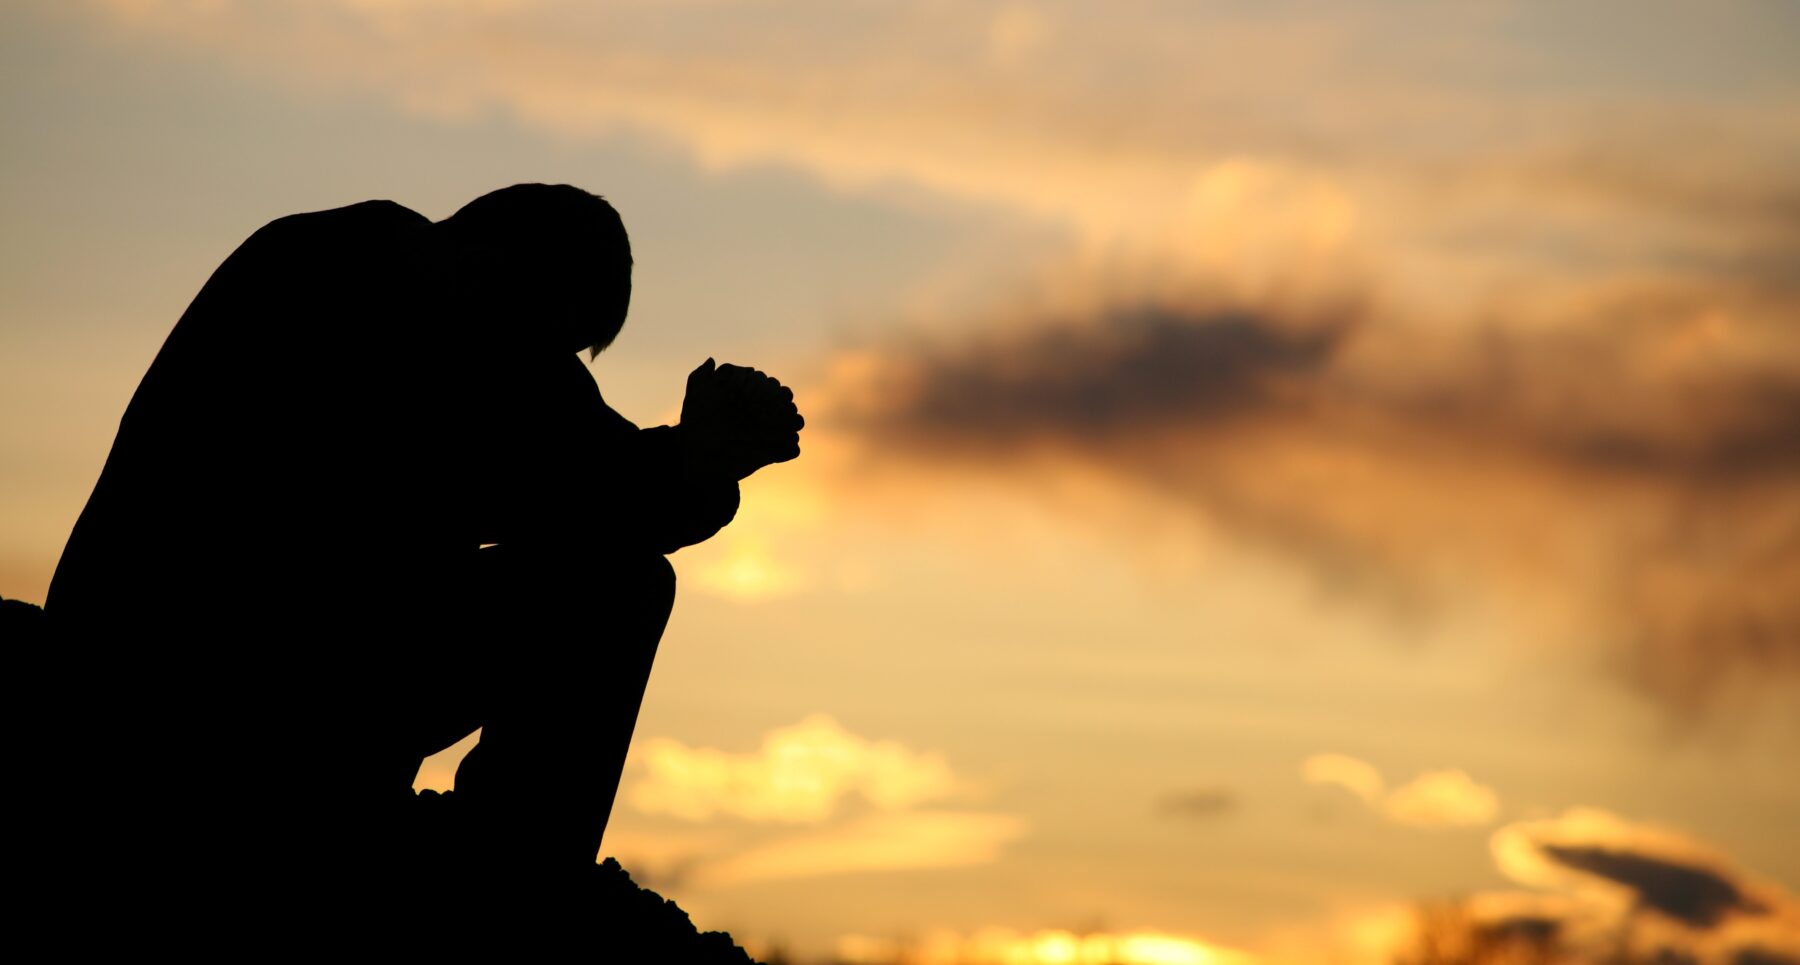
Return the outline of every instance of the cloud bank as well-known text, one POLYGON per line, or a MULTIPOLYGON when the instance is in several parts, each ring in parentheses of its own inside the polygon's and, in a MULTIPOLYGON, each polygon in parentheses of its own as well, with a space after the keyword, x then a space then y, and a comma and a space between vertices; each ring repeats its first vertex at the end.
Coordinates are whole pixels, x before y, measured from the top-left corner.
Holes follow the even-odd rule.
POLYGON ((1673 707, 1695 709, 1727 678, 1792 674, 1800 665, 1800 346, 1779 320, 1800 307, 1800 299, 1717 287, 1705 294, 1659 288, 1597 298, 1576 313, 1471 325, 1429 325, 1355 299, 1312 297, 1255 307, 1209 305, 1195 292, 1171 302, 1113 304, 1108 295, 1045 298, 963 325, 964 337, 900 340, 842 358, 826 421, 849 427, 889 466, 954 467, 1033 480, 1069 467, 1181 507, 1220 532, 1282 553, 1323 580, 1418 603, 1463 594, 1555 626, 1673 707))
POLYGON ((932 807, 958 795, 963 787, 941 755, 915 751, 893 740, 872 740, 850 732, 829 715, 815 713, 795 724, 770 730, 753 753, 692 747, 671 738, 651 738, 634 747, 625 799, 639 813, 675 819, 702 828, 652 832, 614 845, 640 858, 658 874, 707 888, 725 888, 768 880, 979 865, 997 860, 1007 845, 1028 834, 1028 821, 1016 815, 932 807), (806 826, 804 830, 767 833, 754 826, 806 826))
POLYGON ((1794 25, 1767 5, 1738 3, 1697 23, 1691 6, 1660 0, 1631 8, 1639 47, 1683 56, 1686 72, 1646 70, 1655 57, 1597 60, 1591 23, 1561 12, 1443 5, 1426 10, 1371 5, 1216 8, 1148 3, 1109 8, 1007 2, 848 4, 817 0, 591 4, 576 0, 343 0, 315 3, 251 3, 244 0, 93 0, 79 6, 105 31, 206 56, 309 95, 353 93, 455 123, 501 113, 564 138, 625 133, 676 147, 714 170, 774 163, 802 171, 839 190, 881 191, 897 185, 1069 225, 1089 240, 1204 227, 1220 263, 1271 270, 1334 243, 1363 220, 1390 253, 1406 248, 1417 271, 1460 271, 1487 260, 1565 273, 1570 260, 1607 272, 1652 258, 1686 271, 1703 262, 1741 272, 1791 273, 1800 194, 1787 159, 1800 136, 1781 38, 1794 25), (1554 99, 1494 77, 1555 76, 1554 99), (1717 40, 1699 56, 1689 38, 1701 25, 1717 40), (1509 43, 1523 32, 1545 42, 1509 43))

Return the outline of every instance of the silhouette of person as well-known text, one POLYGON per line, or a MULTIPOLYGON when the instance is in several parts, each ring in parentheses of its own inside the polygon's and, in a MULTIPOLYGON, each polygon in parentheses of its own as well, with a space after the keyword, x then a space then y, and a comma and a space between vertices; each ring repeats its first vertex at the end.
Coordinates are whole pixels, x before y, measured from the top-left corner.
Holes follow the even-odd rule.
POLYGON ((622 329, 630 299, 632 258, 623 222, 607 201, 569 185, 522 184, 486 194, 439 223, 385 200, 277 219, 255 233, 216 270, 172 331, 129 404, 101 476, 63 551, 45 606, 47 618, 80 662, 71 675, 74 699, 54 726, 78 760, 65 816, 82 855, 130 852, 141 927, 184 934, 203 928, 334 928, 355 915, 381 917, 421 888, 419 868, 479 868, 459 884, 500 897, 593 865, 675 585, 666 554, 709 538, 735 516, 739 481, 764 466, 796 457, 802 420, 786 387, 757 370, 706 362, 689 375, 679 425, 640 429, 607 406, 578 353, 602 351, 622 329), (421 760, 481 727, 483 737, 457 773, 454 834, 421 840, 411 784, 421 760))

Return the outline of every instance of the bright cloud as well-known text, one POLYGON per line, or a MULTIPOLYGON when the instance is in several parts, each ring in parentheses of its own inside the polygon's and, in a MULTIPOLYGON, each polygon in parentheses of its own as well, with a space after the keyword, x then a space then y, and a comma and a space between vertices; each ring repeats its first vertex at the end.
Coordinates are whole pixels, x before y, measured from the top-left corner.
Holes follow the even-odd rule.
POLYGON ((1499 799, 1492 789, 1474 782, 1466 772, 1459 770, 1441 770, 1422 773, 1412 781, 1389 792, 1381 803, 1383 813, 1397 823, 1423 827, 1479 826, 1491 823, 1499 813, 1499 799))
POLYGON ((640 777, 625 796, 637 812, 705 823, 713 835, 698 840, 686 832, 649 831, 612 845, 648 858, 655 865, 700 887, 729 887, 757 881, 986 864, 997 859, 1006 845, 1028 833, 1028 822, 1017 815, 920 807, 956 795, 960 784, 941 755, 913 750, 896 741, 867 739, 849 731, 827 714, 814 714, 795 724, 769 731, 756 751, 736 753, 713 748, 696 748, 668 738, 650 739, 632 751, 640 777), (758 825, 815 825, 802 833, 771 833, 758 825))
POLYGON ((855 797, 878 809, 895 811, 946 797, 956 789, 956 781, 946 761, 938 754, 918 752, 892 740, 871 740, 849 732, 830 716, 816 713, 795 724, 769 731, 757 752, 737 753, 711 748, 694 748, 669 738, 648 739, 636 753, 644 774, 631 788, 627 797, 637 810, 698 821, 727 817, 759 822, 818 823, 830 818, 846 798, 855 797))
POLYGON ((1575 807, 1558 816, 1512 823, 1495 830, 1489 844, 1498 869, 1516 882, 1544 891, 1487 893, 1439 907, 1420 921, 1423 941, 1480 942, 1546 960, 1577 962, 1636 961, 1690 961, 1709 965, 1800 960, 1800 901, 1780 886, 1753 874, 1718 851, 1672 829, 1628 820, 1605 810, 1575 807))
POLYGON ((1385 789, 1385 782, 1379 771, 1367 762, 1344 754, 1328 753, 1310 756, 1302 763, 1302 776, 1308 783, 1340 786, 1372 806, 1378 803, 1385 789))
POLYGON ((1373 765, 1349 755, 1329 753, 1311 756, 1302 763, 1302 776, 1309 783, 1341 787, 1359 798, 1372 809, 1398 824, 1427 828, 1487 825, 1497 817, 1500 806, 1498 796, 1492 789, 1477 783, 1465 771, 1452 769, 1423 772, 1409 782, 1389 790, 1383 777, 1373 765))
POLYGON ((1598 904, 1649 910, 1696 928, 1710 928, 1730 918, 1800 914, 1800 904, 1776 885, 1758 879, 1739 868, 1725 856, 1672 829, 1626 820, 1604 809, 1573 808, 1556 817, 1512 823, 1496 830, 1489 843, 1497 866, 1504 874, 1521 884, 1574 895, 1598 904))

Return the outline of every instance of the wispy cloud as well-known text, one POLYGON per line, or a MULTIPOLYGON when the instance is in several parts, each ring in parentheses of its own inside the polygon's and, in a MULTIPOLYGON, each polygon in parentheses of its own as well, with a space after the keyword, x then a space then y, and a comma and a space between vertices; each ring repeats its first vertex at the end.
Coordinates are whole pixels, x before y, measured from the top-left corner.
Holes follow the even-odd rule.
POLYGON ((624 798, 637 813, 662 817, 666 824, 609 838, 609 846, 644 862, 653 874, 705 888, 736 886, 753 881, 977 865, 998 860, 1005 846, 1027 834, 1030 823, 1018 815, 944 807, 966 789, 940 754, 914 750, 894 740, 874 740, 852 733, 827 714, 813 714, 795 724, 769 730, 755 751, 739 752, 693 746, 668 738, 652 738, 634 746, 624 798), (671 829, 666 819, 683 822, 671 829))
MULTIPOLYGON (((1575 31, 1564 42, 1512 46, 1503 37, 1526 26, 1560 39, 1554 9, 1505 16, 1487 8, 1294 8, 1118 7, 1099 15, 1063 4, 758 2, 592 5, 576 0, 367 0, 288 5, 222 0, 96 0, 103 22, 128 26, 133 40, 177 45, 304 90, 351 91, 452 121, 502 111, 564 137, 627 131, 678 146, 711 167, 786 164, 840 188, 877 190, 898 183, 1069 224, 1092 239, 1170 231, 1190 254, 1292 261, 1341 234, 1373 207, 1381 247, 1418 249, 1420 271, 1486 258, 1551 268, 1572 253, 1588 264, 1653 256, 1736 257, 1793 236, 1794 176, 1778 162, 1796 134, 1789 89, 1771 67, 1786 51, 1765 40, 1792 28, 1766 6, 1737 3, 1727 20, 1742 43, 1690 67, 1732 80, 1730 98, 1658 97, 1663 75, 1596 60, 1575 31), (1563 83, 1554 100, 1491 78, 1549 72, 1563 83), (1428 48, 1405 40, 1423 29, 1435 39, 1428 48), (1673 149, 1704 140, 1706 152, 1673 149)), ((1693 53, 1679 3, 1639 14, 1640 43, 1693 53)))
POLYGON ((1405 784, 1389 789, 1383 777, 1373 765, 1348 755, 1331 753, 1311 756, 1302 763, 1302 777, 1310 783, 1341 787, 1359 798, 1373 810, 1397 824, 1426 828, 1480 826, 1492 823, 1499 813, 1499 797, 1493 790, 1474 781, 1466 772, 1456 769, 1425 771, 1405 784))
POLYGON ((1281 552, 1328 581, 1419 604, 1454 595, 1483 597, 1527 620, 1515 633, 1540 636, 1554 627, 1674 706, 1697 707, 1723 679, 1800 671, 1800 389, 1800 349, 1781 325, 1800 298, 1716 287, 1707 293, 1647 289, 1588 302, 1580 313, 1470 327, 1407 322, 1364 299, 1298 298, 1257 309, 1192 301, 1110 303, 1111 295, 1049 295, 963 326, 963 339, 897 341, 847 357, 821 423, 850 427, 884 463, 1009 475, 1027 490, 1061 465, 1113 480, 1117 488, 1170 500, 1220 531, 1281 552))

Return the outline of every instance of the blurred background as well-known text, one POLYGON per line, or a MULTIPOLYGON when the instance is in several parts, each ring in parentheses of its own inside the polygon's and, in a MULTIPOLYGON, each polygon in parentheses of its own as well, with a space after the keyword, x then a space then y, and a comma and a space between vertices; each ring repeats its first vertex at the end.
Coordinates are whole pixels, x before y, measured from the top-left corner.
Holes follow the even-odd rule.
MULTIPOLYGON (((128 399, 169 329, 215 266, 258 226, 280 215, 387 197, 437 219, 485 191, 520 181, 572 182, 610 198, 631 230, 638 268, 630 323, 592 368, 609 402, 644 425, 674 420, 685 374, 706 357, 761 367, 792 385, 809 420, 801 458, 750 478, 734 525, 674 558, 681 583, 604 849, 710 929, 728 929, 760 956, 804 963, 1800 962, 1800 232, 1800 6, 1778 0, 1407 3, 731 0, 13 0, 0 14, 0 595, 40 602, 128 399)), ((418 786, 446 788, 463 745, 427 762, 418 786)), ((580 525, 605 538, 604 506, 580 525)))

